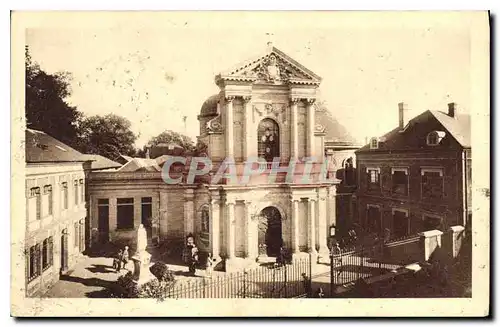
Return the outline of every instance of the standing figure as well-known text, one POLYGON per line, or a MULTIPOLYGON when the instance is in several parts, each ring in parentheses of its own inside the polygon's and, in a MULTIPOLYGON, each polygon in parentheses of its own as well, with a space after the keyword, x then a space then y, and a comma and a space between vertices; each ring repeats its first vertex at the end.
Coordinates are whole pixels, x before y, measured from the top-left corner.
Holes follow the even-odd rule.
POLYGON ((128 252, 129 247, 127 246, 126 245, 122 254, 121 261, 122 263, 123 261, 123 268, 127 269, 126 267, 129 261, 129 250, 128 252))
POLYGON ((206 267, 206 277, 208 278, 212 278, 212 275, 214 267, 214 261, 215 261, 212 255, 212 253, 209 253, 207 258, 206 267))
POLYGON ((114 256, 113 261, 113 269, 118 272, 121 270, 121 261, 123 253, 124 252, 120 249, 116 255, 114 256))

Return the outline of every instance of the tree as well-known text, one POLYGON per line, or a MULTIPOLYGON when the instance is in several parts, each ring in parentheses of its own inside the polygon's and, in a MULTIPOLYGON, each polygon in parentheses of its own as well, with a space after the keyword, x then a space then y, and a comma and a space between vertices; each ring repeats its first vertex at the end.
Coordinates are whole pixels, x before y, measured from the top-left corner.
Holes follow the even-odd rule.
POLYGON ((121 154, 131 156, 135 155, 135 150, 134 143, 138 137, 130 130, 131 122, 124 117, 113 114, 109 114, 104 116, 97 115, 82 119, 79 130, 80 141, 79 148, 83 152, 91 154, 98 154, 115 161, 121 154))
POLYGON ((167 130, 154 137, 151 138, 148 143, 149 146, 154 146, 163 143, 176 143, 187 151, 193 151, 195 147, 193 140, 187 136, 171 130, 167 130))
POLYGON ((26 47, 25 56, 25 103, 27 127, 43 131, 54 137, 62 142, 75 147, 77 146, 77 133, 79 121, 83 115, 73 106, 71 106, 65 101, 71 94, 70 82, 72 77, 70 73, 64 72, 60 72, 53 74, 49 74, 43 71, 37 63, 33 62, 28 47, 26 47))

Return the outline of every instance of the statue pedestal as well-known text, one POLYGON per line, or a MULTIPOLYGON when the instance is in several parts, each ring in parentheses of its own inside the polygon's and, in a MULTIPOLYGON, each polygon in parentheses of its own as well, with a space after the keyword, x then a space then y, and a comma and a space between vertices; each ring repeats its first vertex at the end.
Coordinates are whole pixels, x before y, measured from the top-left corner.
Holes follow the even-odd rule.
POLYGON ((133 279, 138 286, 142 285, 146 283, 155 278, 151 273, 149 269, 151 257, 151 254, 145 251, 143 251, 136 254, 131 258, 134 263, 134 268, 133 279))

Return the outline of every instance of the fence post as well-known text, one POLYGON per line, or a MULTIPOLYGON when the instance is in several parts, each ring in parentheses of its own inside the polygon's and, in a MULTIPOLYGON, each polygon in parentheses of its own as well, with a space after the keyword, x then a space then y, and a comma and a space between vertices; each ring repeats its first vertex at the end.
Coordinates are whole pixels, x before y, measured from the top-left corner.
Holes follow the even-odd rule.
POLYGON ((246 279, 247 273, 245 268, 243 271, 243 298, 246 298, 246 279))
POLYGON ((333 246, 332 249, 330 252, 330 297, 333 297, 334 283, 334 267, 333 250, 333 246))

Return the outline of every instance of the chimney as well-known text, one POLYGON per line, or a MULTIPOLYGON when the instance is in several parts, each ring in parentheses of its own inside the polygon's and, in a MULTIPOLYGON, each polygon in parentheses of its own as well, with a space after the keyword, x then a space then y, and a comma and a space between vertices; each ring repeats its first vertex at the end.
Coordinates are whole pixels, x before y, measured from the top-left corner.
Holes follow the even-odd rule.
POLYGON ((407 121, 405 116, 407 115, 408 109, 406 104, 402 102, 398 104, 399 112, 399 128, 402 129, 405 127, 407 121))
POLYGON ((457 107, 456 103, 453 102, 448 104, 448 115, 453 118, 455 117, 457 109, 457 107))

